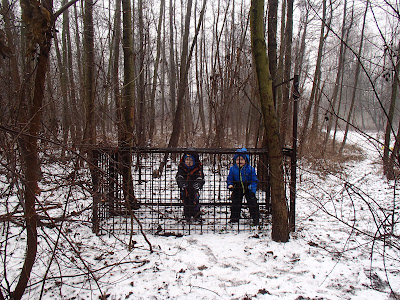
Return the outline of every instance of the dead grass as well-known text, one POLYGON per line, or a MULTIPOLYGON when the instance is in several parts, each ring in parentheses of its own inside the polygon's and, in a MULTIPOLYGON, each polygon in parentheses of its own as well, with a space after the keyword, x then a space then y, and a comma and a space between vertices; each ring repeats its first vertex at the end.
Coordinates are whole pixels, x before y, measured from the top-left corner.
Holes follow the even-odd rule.
POLYGON ((335 152, 331 146, 333 141, 328 141, 328 145, 325 150, 322 139, 318 139, 303 145, 301 159, 305 160, 312 168, 320 173, 325 176, 331 174, 345 173, 345 165, 352 162, 356 162, 360 161, 364 159, 363 149, 359 146, 352 144, 346 144, 342 153, 338 153, 339 147, 336 147, 335 152))

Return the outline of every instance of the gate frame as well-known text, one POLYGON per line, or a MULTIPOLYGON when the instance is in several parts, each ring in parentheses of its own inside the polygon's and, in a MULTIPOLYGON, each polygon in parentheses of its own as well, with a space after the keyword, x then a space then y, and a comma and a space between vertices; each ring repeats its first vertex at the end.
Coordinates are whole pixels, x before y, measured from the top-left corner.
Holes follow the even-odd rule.
MULTIPOLYGON (((118 162, 113 159, 113 163, 109 167, 112 172, 104 172, 101 169, 101 161, 105 152, 112 157, 118 157, 121 151, 128 151, 125 149, 121 149, 108 147, 106 148, 99 148, 94 150, 95 163, 98 171, 96 173, 99 177, 96 181, 96 186, 94 186, 92 224, 94 233, 99 234, 100 228, 99 206, 102 201, 110 201, 110 194, 105 194, 101 192, 101 182, 114 183, 115 193, 119 192, 121 188, 115 181, 118 176, 121 176, 118 166, 118 162), (103 176, 103 180, 101 180, 101 174, 107 174, 107 176, 103 176), (109 178, 109 175, 117 177, 115 178, 109 178)), ((221 155, 235 155, 237 148, 221 148, 217 149, 203 148, 143 148, 133 147, 129 150, 132 154, 136 153, 145 154, 164 154, 164 162, 166 162, 171 155, 181 154, 188 151, 194 151, 200 154, 221 155)), ((289 148, 282 148, 283 157, 291 159, 287 169, 291 179, 288 181, 289 195, 289 199, 287 199, 288 207, 288 219, 290 231, 295 231, 295 212, 296 190, 296 150, 289 148)), ((262 148, 249 148, 248 153, 252 155, 257 155, 260 161, 262 155, 267 155, 267 150, 262 148)), ((270 201, 270 192, 267 190, 271 187, 269 185, 267 189, 263 191, 266 193, 266 201, 270 201)), ((139 167, 139 181, 141 180, 141 168, 139 167)), ((221 203, 220 205, 228 205, 228 203, 221 203)), ((134 210, 131 211, 134 218, 134 210)), ((136 167, 134 162, 132 168, 136 167)), ((184 204, 173 204, 181 206, 184 204)), ((122 197, 121 202, 125 201, 122 197)))

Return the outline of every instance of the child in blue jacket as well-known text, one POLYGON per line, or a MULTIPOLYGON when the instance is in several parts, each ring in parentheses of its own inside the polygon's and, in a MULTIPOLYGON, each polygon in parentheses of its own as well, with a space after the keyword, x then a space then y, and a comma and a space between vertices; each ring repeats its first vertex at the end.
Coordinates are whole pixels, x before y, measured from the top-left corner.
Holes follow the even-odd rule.
POLYGON ((249 163, 249 156, 245 147, 237 150, 233 158, 233 166, 231 166, 227 179, 227 188, 232 191, 231 199, 232 199, 230 222, 239 222, 243 196, 246 198, 250 213, 254 225, 259 225, 259 208, 256 196, 255 195, 257 188, 258 180, 255 169, 249 163))

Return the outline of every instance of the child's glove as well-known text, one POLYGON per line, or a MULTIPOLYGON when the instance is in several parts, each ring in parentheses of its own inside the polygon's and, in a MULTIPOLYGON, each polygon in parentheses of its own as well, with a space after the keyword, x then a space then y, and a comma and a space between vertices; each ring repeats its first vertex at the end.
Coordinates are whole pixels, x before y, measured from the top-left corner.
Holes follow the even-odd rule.
POLYGON ((255 193, 251 192, 249 192, 249 195, 250 199, 255 199, 257 202, 257 199, 255 195, 255 193))
POLYGON ((193 188, 198 191, 199 190, 202 188, 203 182, 202 178, 200 177, 196 178, 196 179, 193 184, 193 188))
POLYGON ((194 182, 193 184, 193 188, 196 190, 200 190, 200 183, 198 182, 194 182))

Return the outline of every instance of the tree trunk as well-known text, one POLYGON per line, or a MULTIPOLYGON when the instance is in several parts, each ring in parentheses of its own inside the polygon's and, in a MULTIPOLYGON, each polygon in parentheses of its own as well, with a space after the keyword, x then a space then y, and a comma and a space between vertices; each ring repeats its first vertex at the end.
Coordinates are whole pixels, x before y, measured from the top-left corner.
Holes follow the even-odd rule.
MULTIPOLYGON (((188 44, 191 10, 192 2, 193 1, 189 0, 187 4, 187 9, 185 21, 185 29, 183 37, 180 71, 180 78, 178 88, 177 106, 174 118, 172 131, 168 145, 168 148, 174 148, 178 146, 179 142, 180 135, 182 123, 182 118, 183 108, 185 93, 187 88, 188 76, 189 68, 192 55, 197 38, 204 16, 205 11, 205 7, 207 0, 204 0, 198 23, 190 50, 188 48, 188 44)), ((159 168, 153 171, 153 177, 160 177, 163 171, 165 165, 169 156, 165 155, 164 159, 161 163, 159 168)))
MULTIPOLYGON (((345 59, 346 50, 345 43, 347 40, 346 35, 346 19, 348 18, 347 11, 347 0, 345 0, 343 5, 344 5, 342 25, 341 38, 340 36, 341 41, 339 54, 338 61, 338 66, 336 76, 335 84, 330 105, 331 113, 328 117, 329 117, 327 129, 323 145, 323 149, 325 150, 328 142, 331 129, 333 122, 336 118, 335 109, 338 97, 338 93, 340 89, 340 84, 342 80, 343 75, 343 71, 345 59)), ((347 32, 349 32, 350 26, 348 27, 347 32)), ((353 17, 351 17, 351 22, 352 24, 353 17)))
POLYGON ((287 132, 287 128, 290 127, 291 122, 290 113, 291 110, 289 105, 290 101, 290 89, 291 67, 292 47, 293 25, 293 0, 287 0, 287 12, 285 34, 285 42, 284 47, 285 51, 283 80, 285 83, 282 87, 282 109, 280 119, 280 130, 282 146, 284 146, 286 141, 287 132))
POLYGON ((276 90, 275 86, 277 85, 277 33, 278 8, 278 0, 268 0, 268 33, 267 31, 268 37, 268 50, 269 70, 272 78, 273 84, 274 104, 276 108, 276 90))
POLYGON ((358 58, 355 73, 355 79, 351 102, 346 122, 346 126, 344 135, 342 143, 339 150, 339 153, 343 153, 342 152, 346 143, 349 128, 350 122, 352 115, 355 101, 357 90, 358 81, 361 67, 361 62, 360 62, 362 51, 364 36, 365 25, 366 21, 366 17, 369 5, 369 0, 366 1, 366 6, 364 14, 363 22, 362 26, 361 37, 358 53, 358 58))
MULTIPOLYGON (((76 57, 77 62, 78 78, 77 82, 84 83, 83 67, 81 49, 81 41, 79 33, 80 31, 80 27, 78 21, 80 19, 78 16, 78 12, 76 6, 76 4, 74 4, 74 9, 75 31, 76 33, 75 38, 76 52, 77 50, 76 57)), ((82 99, 84 98, 84 86, 82 83, 79 87, 79 98, 82 99)), ((80 129, 82 133, 82 140, 84 137, 84 126, 83 122, 78 122, 78 127, 80 124, 81 128, 80 129)), ((85 115, 84 117, 82 113, 82 119, 84 119, 85 115)), ((81 5, 83 5, 83 1, 81 1, 81 5)))
POLYGON ((98 187, 99 180, 98 177, 97 160, 94 148, 96 141, 96 130, 95 107, 95 75, 94 46, 93 6, 93 0, 85 0, 84 5, 84 36, 83 40, 84 48, 84 60, 85 64, 84 73, 84 93, 85 115, 85 119, 84 144, 92 180, 92 196, 93 200, 92 215, 92 230, 95 234, 99 231, 98 211, 97 211, 99 202, 98 187))
POLYGON ((82 136, 82 110, 80 105, 78 108, 77 98, 77 94, 75 82, 74 69, 74 65, 72 49, 72 44, 70 30, 71 23, 70 22, 70 18, 69 9, 64 13, 65 23, 65 27, 69 29, 65 32, 66 36, 67 60, 67 67, 69 83, 70 87, 69 86, 70 104, 70 111, 72 112, 71 125, 71 138, 73 143, 77 143, 81 140, 82 136))
POLYGON ((262 111, 264 128, 266 132, 267 145, 271 174, 271 190, 272 212, 272 240, 279 242, 287 242, 289 238, 288 211, 285 196, 283 165, 283 159, 278 124, 278 120, 274 106, 271 77, 269 73, 269 67, 264 36, 264 0, 252 0, 250 12, 251 36, 251 42, 253 58, 256 73, 262 111))
POLYGON ((276 75, 276 83, 279 87, 275 87, 275 93, 276 101, 275 108, 277 112, 278 120, 281 118, 282 106, 282 86, 280 85, 283 81, 284 73, 283 75, 284 67, 284 59, 285 41, 286 35, 285 37, 286 17, 286 0, 283 0, 281 4, 281 14, 280 35, 281 39, 280 43, 279 52, 279 58, 277 70, 276 75))
MULTIPOLYGON (((396 105, 396 100, 398 96, 399 77, 400 67, 400 59, 397 55, 397 60, 394 71, 394 76, 392 84, 391 97, 390 105, 387 122, 385 136, 384 148, 383 163, 384 171, 388 179, 394 179, 394 160, 396 156, 398 156, 400 145, 400 126, 397 133, 395 145, 389 159, 390 139, 391 133, 393 129, 393 121, 394 113, 396 105)), ((400 55, 400 47, 398 51, 400 55)))
POLYGON ((119 146, 121 150, 121 171, 123 179, 123 190, 125 202, 128 208, 138 208, 138 204, 134 194, 132 174, 132 148, 134 141, 133 133, 134 131, 134 106, 135 101, 134 94, 135 88, 133 44, 132 21, 132 13, 130 0, 122 0, 123 18, 123 42, 124 64, 124 83, 122 93, 122 109, 121 111, 123 120, 122 125, 122 131, 120 134, 119 146))
MULTIPOLYGON (((200 47, 196 44, 195 58, 196 64, 196 95, 198 99, 199 103, 199 116, 201 124, 202 132, 202 133, 205 138, 206 132, 206 128, 205 111, 204 106, 203 83, 203 76, 200 76, 204 73, 203 70, 203 48, 204 28, 204 24, 202 27, 202 35, 200 43, 200 47)), ((206 140, 206 138, 203 139, 206 140)))
MULTIPOLYGON (((18 67, 18 57, 16 52, 15 55, 11 55, 9 58, 10 64, 10 87, 11 95, 9 95, 8 108, 10 115, 10 120, 18 120, 17 113, 17 106, 18 100, 16 101, 15 99, 22 99, 21 95, 23 94, 21 87, 20 73, 18 67)), ((13 24, 13 20, 16 20, 15 15, 11 14, 13 10, 9 9, 10 5, 8 0, 2 0, 2 6, 1 11, 5 25, 4 28, 9 48, 12 49, 18 50, 16 46, 18 38, 12 28, 15 28, 15 24, 13 24)), ((2 120, 3 122, 6 120, 2 120)))
MULTIPOLYGON (((68 95, 67 86, 68 80, 67 71, 65 67, 66 65, 66 54, 67 52, 65 48, 66 43, 62 42, 62 49, 60 52, 60 47, 57 36, 57 33, 54 29, 54 41, 56 53, 58 67, 59 71, 61 92, 62 102, 62 126, 63 144, 66 145, 68 144, 68 140, 70 128, 71 123, 69 110, 68 95)), ((62 152, 61 157, 64 158, 65 152, 63 148, 62 152)), ((63 30, 62 34, 63 36, 66 29, 63 25, 63 30)))
POLYGON ((202 10, 199 17, 199 21, 191 47, 189 51, 188 44, 189 31, 190 25, 190 21, 192 1, 189 0, 187 4, 187 9, 185 21, 185 29, 183 38, 181 59, 180 72, 177 101, 177 106, 174 119, 173 125, 173 129, 170 140, 168 146, 170 148, 178 147, 180 135, 182 122, 182 118, 183 106, 186 89, 187 89, 188 75, 192 53, 197 40, 198 33, 204 16, 206 0, 204 0, 202 10))
POLYGON ((303 149, 307 141, 307 135, 308 125, 311 113, 311 110, 314 103, 317 92, 319 81, 322 57, 322 53, 324 44, 326 15, 326 0, 323 0, 323 13, 321 25, 319 44, 318 51, 317 61, 314 74, 313 85, 311 93, 308 104, 305 110, 304 116, 304 120, 303 124, 299 138, 299 147, 298 152, 301 157, 303 149))
POLYGON ((174 114, 176 110, 176 84, 177 80, 176 75, 176 69, 175 60, 174 55, 175 57, 174 38, 174 9, 173 0, 170 0, 169 5, 170 6, 169 13, 169 19, 170 27, 169 25, 170 33, 169 31, 170 39, 169 51, 170 63, 170 79, 169 83, 170 87, 171 112, 174 114))
MULTIPOLYGON (((138 28, 139 34, 139 58, 138 62, 139 66, 138 72, 137 99, 137 111, 136 134, 137 136, 136 141, 137 145, 143 147, 145 143, 146 136, 145 133, 145 129, 147 118, 146 113, 145 90, 145 67, 144 63, 145 55, 145 45, 143 11, 143 0, 138 0, 138 18, 139 24, 138 28)), ((125 14, 125 8, 124 10, 124 16, 125 14)), ((125 24, 125 18, 124 21, 125 24)), ((133 46, 133 40, 132 43, 133 46)))
MULTIPOLYGON (((391 97, 388 115, 385 133, 384 149, 383 156, 383 165, 384 173, 387 174, 389 172, 393 173, 392 169, 393 165, 390 166, 389 159, 390 142, 391 138, 391 133, 393 129, 393 121, 394 113, 396 106, 396 101, 397 97, 399 80, 398 80, 400 69, 400 60, 397 56, 397 61, 395 66, 393 82, 392 83, 391 97)), ((400 54, 400 41, 398 48, 400 54)), ((399 139, 398 135, 395 140, 399 139)), ((396 151, 392 153, 397 153, 396 151)))
POLYGON ((160 59, 161 47, 161 33, 165 4, 165 0, 161 0, 160 9, 160 13, 158 25, 157 30, 157 35, 156 56, 154 66, 152 87, 150 99, 150 114, 149 118, 150 118, 149 140, 152 141, 155 129, 155 104, 156 92, 158 72, 158 67, 160 59))
POLYGON ((188 70, 187 66, 189 65, 188 56, 189 47, 188 43, 190 23, 191 14, 192 0, 187 1, 187 9, 185 21, 185 28, 183 37, 181 58, 180 71, 178 90, 177 102, 177 106, 173 123, 173 129, 168 146, 172 148, 176 147, 179 143, 180 133, 181 133, 184 98, 187 85, 187 80, 188 70))
POLYGON ((37 57, 37 61, 34 88, 32 99, 29 103, 29 118, 28 131, 29 135, 21 138, 25 150, 22 155, 25 172, 25 184, 24 197, 25 203, 24 212, 27 234, 27 247, 25 259, 18 282, 11 298, 20 300, 25 290, 30 277, 31 271, 35 261, 37 250, 37 215, 35 207, 36 196, 40 194, 40 189, 38 185, 40 170, 40 163, 38 153, 38 141, 37 137, 39 133, 41 121, 41 116, 45 87, 45 79, 48 68, 49 56, 51 46, 52 30, 54 24, 53 15, 53 5, 52 1, 48 1, 42 5, 33 1, 25 0, 21 0, 22 17, 27 28, 28 36, 27 40, 30 46, 31 44, 30 53, 35 54, 34 48, 38 43, 39 49, 39 53, 37 57), (33 26, 41 23, 40 32, 40 38, 33 34, 33 26), (36 24, 31 23, 32 16, 35 16, 36 24))
POLYGON ((162 72, 160 88, 161 90, 161 127, 161 136, 164 136, 164 131, 166 111, 166 107, 165 90, 166 90, 165 85, 165 81, 167 69, 166 50, 166 13, 165 9, 162 17, 163 17, 165 21, 163 23, 163 30, 162 51, 162 55, 161 74, 162 72))
MULTIPOLYGON (((310 136, 312 141, 316 141, 317 140, 322 126, 319 121, 319 117, 320 113, 319 114, 321 100, 324 93, 324 89, 325 87, 326 81, 324 81, 321 88, 320 89, 317 93, 315 99, 315 103, 313 107, 313 115, 311 128, 310 132, 310 136)), ((318 78, 319 81, 321 81, 321 78, 318 78)), ((319 83, 318 86, 320 85, 319 83)))
POLYGON ((307 6, 307 4, 305 0, 302 4, 303 5, 305 10, 306 10, 305 13, 301 12, 300 28, 299 33, 299 37, 298 41, 300 45, 301 46, 297 47, 295 63, 294 74, 300 74, 300 72, 302 68, 303 62, 306 46, 306 37, 308 25, 309 9, 307 6))
POLYGON ((121 1, 116 1, 114 20, 113 35, 113 60, 111 74, 111 80, 113 88, 113 95, 115 102, 116 111, 116 115, 117 123, 116 121, 118 136, 118 141, 121 141, 123 137, 123 128, 122 105, 120 89, 119 76, 119 65, 120 53, 121 31, 121 1))

